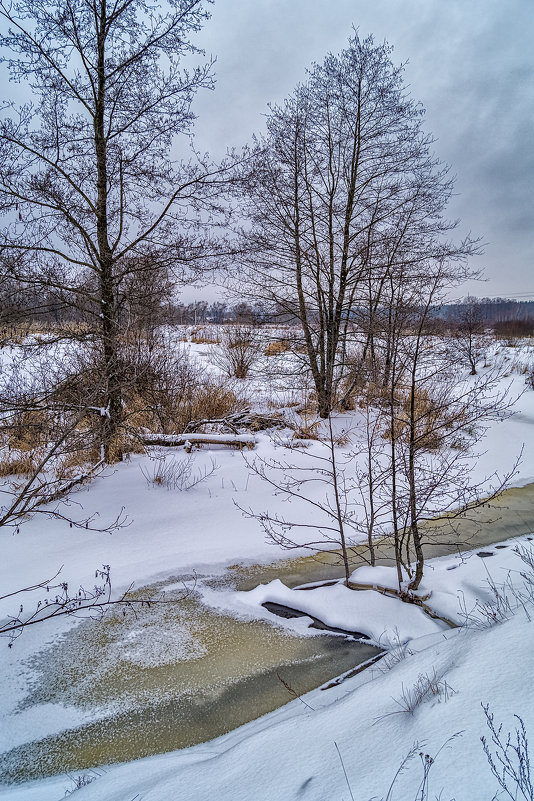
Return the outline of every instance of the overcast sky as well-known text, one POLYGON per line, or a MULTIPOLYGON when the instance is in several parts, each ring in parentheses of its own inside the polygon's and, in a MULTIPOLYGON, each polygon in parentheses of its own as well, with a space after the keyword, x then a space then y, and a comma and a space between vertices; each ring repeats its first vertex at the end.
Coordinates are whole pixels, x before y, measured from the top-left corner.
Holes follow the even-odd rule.
POLYGON ((436 137, 435 153, 452 167, 457 195, 449 205, 450 216, 461 219, 461 233, 470 231, 485 241, 485 255, 475 260, 475 266, 484 268, 487 282, 468 285, 459 292, 484 296, 534 296, 534 0, 215 0, 212 17, 198 37, 198 43, 216 58, 217 87, 213 93, 204 92, 196 100, 198 147, 219 157, 227 146, 240 146, 261 129, 268 102, 282 101, 305 76, 306 67, 314 61, 321 62, 327 52, 338 52, 345 46, 354 24, 362 38, 372 33, 378 42, 385 40, 394 47, 393 62, 407 62, 405 76, 413 97, 426 106, 426 129, 436 137))

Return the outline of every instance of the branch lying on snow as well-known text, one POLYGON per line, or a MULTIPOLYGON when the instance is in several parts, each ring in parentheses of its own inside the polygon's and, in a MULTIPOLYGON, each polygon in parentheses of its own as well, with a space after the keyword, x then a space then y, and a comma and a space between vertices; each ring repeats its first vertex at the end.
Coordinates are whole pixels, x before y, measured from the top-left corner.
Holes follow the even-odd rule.
POLYGON ((204 419, 191 421, 185 428, 184 433, 194 433, 208 425, 211 429, 217 430, 221 432, 228 431, 238 434, 238 428, 246 428, 253 431, 258 431, 273 428, 285 428, 290 427, 290 423, 281 417, 277 416, 276 417, 254 413, 248 409, 222 418, 204 419))
POLYGON ((410 591, 401 591, 395 588, 376 584, 372 584, 358 583, 350 581, 347 585, 349 589, 359 591, 375 591, 383 595, 397 598, 401 601, 413 604, 420 607, 429 617, 443 621, 449 628, 457 628, 458 624, 450 619, 438 614, 426 602, 431 597, 431 593, 424 595, 419 595, 410 591))
POLYGON ((133 598, 131 595, 133 584, 117 599, 113 600, 109 565, 103 565, 102 569, 95 570, 95 579, 100 582, 89 589, 80 586, 74 594, 70 592, 68 582, 53 583, 61 573, 62 567, 51 578, 0 597, 0 601, 42 589, 46 591, 47 597, 38 601, 32 611, 26 612, 22 603, 17 614, 8 616, 6 620, 0 624, 0 636, 7 636, 9 640, 8 647, 12 647, 14 640, 18 638, 27 627, 61 616, 69 616, 96 619, 103 617, 107 610, 112 607, 120 607, 124 616, 129 610, 135 615, 137 609, 158 604, 173 604, 183 600, 191 593, 192 589, 185 586, 179 598, 167 599, 162 595, 146 598, 133 598))
POLYGON ((191 421, 186 427, 182 434, 146 434, 140 438, 144 445, 175 447, 185 445, 189 453, 193 445, 213 444, 244 448, 242 447, 253 448, 256 442, 253 434, 239 433, 239 429, 248 429, 252 431, 259 431, 274 428, 286 428, 291 425, 281 417, 275 417, 252 413, 248 409, 222 418, 209 418, 191 421))

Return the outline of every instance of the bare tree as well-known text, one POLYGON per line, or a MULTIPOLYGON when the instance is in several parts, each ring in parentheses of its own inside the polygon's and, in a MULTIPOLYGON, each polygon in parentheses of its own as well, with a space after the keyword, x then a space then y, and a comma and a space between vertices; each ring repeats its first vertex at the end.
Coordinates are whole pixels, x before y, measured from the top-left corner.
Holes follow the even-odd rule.
MULTIPOLYGON (((390 479, 387 488, 390 498, 399 588, 408 579, 408 590, 416 590, 422 579, 425 559, 424 546, 428 536, 421 524, 439 514, 444 516, 443 528, 454 526, 455 518, 498 495, 515 472, 516 464, 509 465, 500 476, 494 474, 481 481, 472 480, 472 472, 476 449, 482 440, 488 425, 509 415, 512 402, 507 390, 498 389, 500 374, 495 370, 473 381, 465 380, 458 372, 455 358, 446 342, 428 333, 427 324, 432 310, 454 277, 442 264, 426 273, 426 285, 399 284, 392 316, 395 321, 395 333, 385 410, 386 428, 390 446, 390 479)), ((429 536, 439 537, 439 529, 429 536)))
POLYGON ((250 467, 285 498, 298 500, 312 506, 318 513, 311 522, 301 516, 249 510, 250 515, 259 520, 270 539, 285 548, 305 547, 314 550, 340 548, 346 583, 349 579, 351 546, 367 540, 369 564, 376 564, 376 550, 392 540, 400 597, 417 602, 415 594, 422 580, 428 544, 443 542, 460 548, 466 544, 459 538, 455 522, 468 516, 472 510, 496 497, 515 473, 516 463, 504 467, 503 474, 474 479, 472 473, 478 450, 488 424, 506 418, 513 401, 501 387, 498 369, 470 379, 458 373, 456 359, 447 342, 430 333, 427 324, 433 309, 455 276, 455 270, 440 264, 426 270, 426 283, 400 275, 390 286, 390 327, 375 343, 378 352, 386 337, 390 363, 386 373, 387 383, 370 381, 360 395, 358 407, 364 413, 363 426, 356 428, 349 451, 338 454, 329 417, 329 434, 319 453, 314 450, 291 461, 256 458, 250 467))
POLYGON ((320 450, 302 454, 296 464, 294 460, 255 457, 247 461, 249 468, 271 486, 284 500, 308 503, 314 513, 313 520, 308 522, 300 515, 289 516, 268 511, 263 512, 238 506, 244 514, 259 521, 269 540, 286 549, 303 548, 314 551, 340 548, 341 558, 346 585, 350 577, 350 547, 359 528, 354 515, 355 500, 354 495, 355 485, 353 471, 346 471, 346 460, 336 454, 336 445, 330 418, 326 440, 320 442, 320 450))
POLYGON ((459 355, 466 360, 470 368, 470 375, 477 375, 477 365, 483 357, 488 341, 482 307, 477 298, 468 296, 457 311, 453 333, 455 347, 459 355))
POLYGON ((432 140, 421 128, 422 107, 408 96, 402 82, 402 69, 392 65, 390 48, 386 45, 375 45, 371 37, 361 42, 356 33, 340 56, 328 55, 323 64, 312 66, 307 79, 282 106, 273 106, 267 119, 267 133, 255 143, 252 171, 248 183, 247 226, 243 236, 250 292, 298 319, 303 329, 306 353, 315 385, 319 415, 327 418, 335 402, 337 388, 343 374, 347 339, 358 311, 368 308, 367 348, 372 347, 371 330, 377 310, 384 307, 382 296, 392 273, 401 265, 423 277, 423 266, 433 262, 464 259, 475 247, 470 240, 454 245, 448 236, 455 226, 442 216, 453 187, 447 171, 431 153, 432 140))
POLYGON ((108 411, 101 421, 107 461, 121 456, 118 432, 122 421, 122 376, 119 352, 121 318, 133 286, 148 285, 160 269, 184 273, 212 252, 208 235, 199 233, 202 222, 214 211, 225 169, 210 166, 193 152, 188 163, 173 163, 170 156, 177 134, 189 141, 194 118, 190 106, 197 89, 213 87, 209 62, 191 70, 180 67, 181 58, 201 52, 189 41, 208 16, 202 0, 174 0, 151 6, 139 0, 72 0, 18 1, 0 4, 0 17, 7 32, 0 37, 0 45, 12 79, 28 86, 37 100, 18 107, 5 101, 0 116, 0 208, 8 221, 0 236, 0 252, 7 272, 27 290, 46 290, 60 305, 78 309, 88 321, 88 333, 98 347, 102 372, 100 405, 108 411))

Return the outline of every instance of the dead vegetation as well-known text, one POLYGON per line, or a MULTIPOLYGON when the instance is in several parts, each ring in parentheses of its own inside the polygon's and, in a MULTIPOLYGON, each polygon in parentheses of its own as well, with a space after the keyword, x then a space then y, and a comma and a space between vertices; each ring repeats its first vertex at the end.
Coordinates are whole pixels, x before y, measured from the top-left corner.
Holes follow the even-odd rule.
POLYGON ((261 345, 260 336, 257 329, 247 326, 227 326, 221 332, 220 342, 218 346, 213 346, 210 352, 212 362, 228 376, 232 378, 243 379, 247 378, 258 361, 261 345))
POLYGON ((278 356, 289 351, 291 348, 290 343, 286 339, 282 340, 275 340, 268 343, 264 350, 264 355, 268 357, 278 356))

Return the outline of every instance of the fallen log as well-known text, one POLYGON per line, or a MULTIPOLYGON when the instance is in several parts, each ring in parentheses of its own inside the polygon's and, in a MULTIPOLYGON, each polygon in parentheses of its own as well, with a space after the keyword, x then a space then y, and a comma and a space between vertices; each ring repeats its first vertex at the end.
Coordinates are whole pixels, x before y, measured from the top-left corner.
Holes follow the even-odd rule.
POLYGON ((142 438, 143 444, 151 446, 157 446, 170 447, 185 446, 185 450, 189 453, 194 446, 210 445, 222 445, 242 449, 244 448, 253 449, 256 443, 255 437, 250 434, 222 434, 212 433, 208 434, 198 433, 186 433, 182 434, 164 434, 144 435, 142 438))

